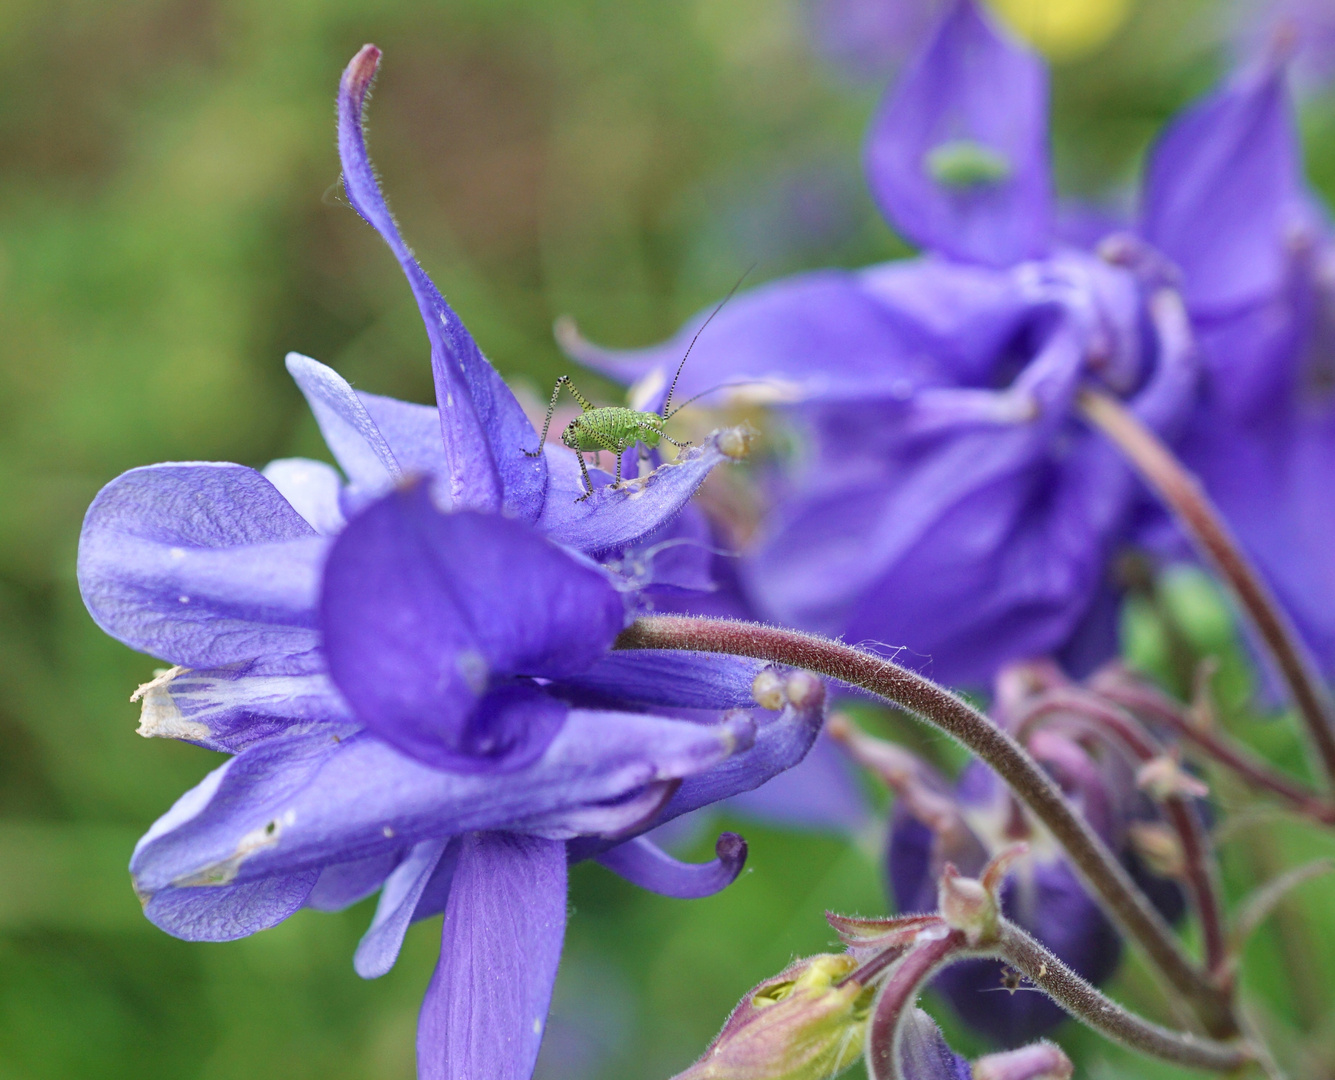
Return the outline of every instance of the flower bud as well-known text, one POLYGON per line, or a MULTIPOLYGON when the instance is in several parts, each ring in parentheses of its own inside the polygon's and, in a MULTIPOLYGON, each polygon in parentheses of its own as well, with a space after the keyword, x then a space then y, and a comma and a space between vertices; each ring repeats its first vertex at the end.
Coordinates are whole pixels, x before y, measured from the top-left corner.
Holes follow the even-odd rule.
POLYGON ((1147 761, 1136 771, 1136 785, 1158 803, 1173 797, 1203 798, 1209 795, 1209 788, 1205 783, 1184 770, 1174 756, 1165 754, 1147 761))
POLYGON ((1174 880, 1179 880, 1184 872, 1185 858, 1179 838, 1171 828, 1163 823, 1142 821, 1132 823, 1128 829, 1128 836, 1132 847, 1153 873, 1174 880))
POLYGON ((938 904, 941 916, 950 927, 963 931, 971 948, 996 935, 999 913, 997 900, 980 881, 962 876, 952 864, 946 864, 939 881, 938 904))
POLYGON ((838 984, 858 966, 855 959, 847 955, 823 954, 797 961, 776 977, 757 986, 741 1001, 701 1059, 674 1080, 827 1080, 856 1061, 861 1054, 874 990, 851 981, 838 984))
POLYGON ((1039 1042, 1015 1050, 987 1055, 974 1062, 972 1068, 972 1080, 1070 1080, 1073 1074, 1073 1064, 1060 1047, 1048 1042, 1039 1042))

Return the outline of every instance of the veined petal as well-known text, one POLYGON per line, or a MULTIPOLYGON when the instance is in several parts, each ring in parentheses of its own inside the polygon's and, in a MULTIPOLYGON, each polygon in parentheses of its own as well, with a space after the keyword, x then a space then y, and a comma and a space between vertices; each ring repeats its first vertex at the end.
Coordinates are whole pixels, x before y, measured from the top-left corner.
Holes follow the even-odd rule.
POLYGON ((202 670, 173 668, 140 687, 131 699, 141 701, 139 735, 182 739, 215 750, 234 754, 264 739, 321 726, 329 736, 346 736, 359 728, 345 702, 323 671, 289 673, 256 670, 257 665, 248 664, 202 670))
POLYGON ((344 527, 345 521, 340 502, 342 479, 333 467, 323 462, 304 458, 288 458, 271 461, 261 473, 319 534, 327 536, 335 535, 344 527))
POLYGON ((622 599, 602 572, 578 562, 526 526, 500 516, 465 512, 440 514, 423 485, 390 494, 354 519, 335 543, 325 570, 322 606, 323 643, 332 679, 364 724, 406 752, 442 768, 517 768, 536 758, 559 725, 551 698, 501 685, 515 674, 554 678, 584 670, 605 652, 626 621, 622 599))
POLYGON ((144 904, 145 915, 155 925, 176 937, 189 941, 231 941, 277 925, 305 903, 319 875, 319 870, 309 870, 290 875, 275 876, 263 880, 212 888, 165 888, 154 893, 144 904))
POLYGON ((539 760, 523 770, 503 775, 450 773, 425 766, 365 733, 340 741, 310 734, 258 744, 230 761, 184 797, 140 842, 131 866, 141 893, 150 894, 166 886, 252 880, 383 855, 424 840, 482 829, 506 829, 514 823, 630 798, 650 785, 709 770, 745 744, 749 723, 706 725, 637 714, 574 710, 539 760))
POLYGON ((169 463, 131 470, 104 487, 90 507, 81 532, 78 576, 84 601, 99 627, 132 647, 190 667, 212 667, 259 658, 302 655, 317 647, 315 603, 319 576, 327 544, 265 477, 252 469, 223 463, 169 463))
POLYGON ((362 978, 377 978, 387 973, 396 961, 404 936, 427 886, 435 874, 443 868, 446 875, 452 875, 459 846, 450 837, 419 842, 386 879, 373 922, 359 943, 354 959, 354 968, 362 978))
POLYGON ((1146 174, 1142 228, 1147 238, 1182 268, 1184 294, 1194 312, 1226 310, 1262 298, 1282 287, 1290 258, 1289 231, 1302 211, 1301 154, 1282 67, 1271 65, 1261 72, 1249 74, 1189 109, 1170 126, 1153 150, 1146 174))
POLYGON ((421 1080, 457 1080, 473 1078, 492 1080, 530 1080, 545 1027, 550 997, 563 943, 567 899, 565 849, 560 842, 496 833, 477 833, 464 837, 444 919, 440 958, 421 1010, 418 1034, 418 1074, 421 1080))
POLYGON ((287 369, 303 393, 319 425, 325 441, 354 488, 373 494, 382 492, 403 479, 403 471, 388 443, 360 398, 343 377, 326 365, 293 351, 286 356, 287 369))
POLYGON ((1049 244, 1053 214, 1047 144, 1048 83, 1045 67, 1037 56, 998 30, 973 0, 955 0, 929 44, 892 91, 874 121, 865 155, 871 190, 889 219, 913 242, 956 259, 1004 267, 1045 253, 1049 244))
POLYGON ((643 835, 610 849, 595 857, 596 861, 632 883, 653 892, 681 899, 696 899, 713 895, 732 883, 744 868, 747 852, 746 840, 734 833, 724 831, 716 841, 716 858, 710 862, 698 864, 684 863, 670 856, 643 835))
POLYGON ((357 397, 379 429, 404 471, 408 475, 446 477, 448 473, 438 411, 435 407, 400 401, 396 399, 358 391, 357 397))
POLYGON ((541 510, 546 488, 546 473, 543 458, 529 458, 523 453, 536 447, 537 435, 514 396, 482 354, 472 336, 429 279, 403 241, 381 193, 366 150, 362 121, 365 99, 379 62, 380 50, 368 44, 355 56, 344 72, 338 100, 339 144, 345 189, 351 204, 388 244, 405 272, 421 312, 430 344, 451 501, 454 507, 499 510, 522 520, 533 521, 541 510))

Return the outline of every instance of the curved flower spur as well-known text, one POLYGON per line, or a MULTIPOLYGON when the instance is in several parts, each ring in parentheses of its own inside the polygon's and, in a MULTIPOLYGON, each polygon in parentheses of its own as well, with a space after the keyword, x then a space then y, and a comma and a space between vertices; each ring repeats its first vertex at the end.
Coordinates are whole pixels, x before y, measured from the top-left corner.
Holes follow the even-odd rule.
POLYGON ((191 940, 229 940, 273 925, 304 905, 333 911, 382 890, 377 915, 357 953, 356 969, 368 978, 389 970, 410 921, 445 911, 442 959, 423 1011, 419 1048, 422 1077, 528 1076, 536 1054, 564 931, 566 862, 593 856, 623 876, 669 895, 704 896, 732 882, 745 859, 745 843, 724 833, 715 861, 695 867, 674 861, 639 834, 679 814, 752 788, 803 758, 822 722, 823 686, 813 675, 775 675, 763 662, 608 650, 634 611, 638 586, 595 561, 603 552, 619 558, 677 514, 729 441, 725 432, 636 485, 576 504, 572 465, 523 456, 537 435, 510 392, 405 247, 375 183, 361 132, 361 108, 379 53, 369 45, 348 65, 339 96, 339 140, 349 200, 386 240, 403 266, 427 324, 439 409, 358 393, 327 367, 295 354, 287 359, 348 482, 320 462, 281 460, 261 472, 228 463, 173 463, 132 470, 108 484, 89 508, 80 542, 79 585, 90 614, 113 637, 175 665, 142 688, 142 734, 179 738, 236 755, 178 801, 138 844, 131 868, 149 919, 191 940), (758 710, 752 685, 760 674, 785 689, 758 710))

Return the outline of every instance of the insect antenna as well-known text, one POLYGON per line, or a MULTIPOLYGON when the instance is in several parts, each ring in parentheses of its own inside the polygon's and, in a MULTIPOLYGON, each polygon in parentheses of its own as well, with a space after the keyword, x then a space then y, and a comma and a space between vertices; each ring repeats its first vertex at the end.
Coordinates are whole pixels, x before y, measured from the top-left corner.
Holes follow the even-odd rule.
POLYGON ((689 405, 703 397, 720 390, 744 386, 762 385, 768 380, 762 379, 755 379, 732 382, 724 382, 708 388, 698 393, 680 404, 670 412, 664 415, 664 420, 670 419, 689 405))
POLYGON ((694 335, 679 365, 666 397, 660 414, 666 419, 669 415, 669 410, 673 394, 685 364, 696 342, 712 320, 733 296, 756 264, 752 264, 741 275, 724 298, 719 303, 694 335))

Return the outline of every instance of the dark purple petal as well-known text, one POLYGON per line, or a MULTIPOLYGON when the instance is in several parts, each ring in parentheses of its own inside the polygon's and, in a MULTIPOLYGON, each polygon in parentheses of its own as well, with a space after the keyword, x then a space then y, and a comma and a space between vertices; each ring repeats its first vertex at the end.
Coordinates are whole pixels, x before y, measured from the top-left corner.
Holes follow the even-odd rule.
POLYGON ((424 484, 392 493, 354 519, 335 543, 326 566, 321 613, 330 675, 360 720, 405 752, 443 768, 516 768, 534 759, 561 723, 556 704, 536 691, 499 685, 515 674, 553 678, 585 670, 605 652, 626 620, 621 597, 601 572, 577 561, 522 524, 502 517, 464 512, 443 515, 436 509, 424 484))
POLYGON ((375 893, 402 859, 405 852, 396 849, 365 859, 329 865, 322 869, 314 887, 306 901, 306 905, 314 909, 329 912, 342 910, 375 893))
POLYGON ((423 841, 414 846, 404 859, 385 880, 373 922, 359 943, 354 959, 354 969, 363 979, 379 978, 393 967, 401 948, 404 936, 429 882, 443 868, 446 880, 444 888, 447 894, 459 845, 449 837, 423 841))
POLYGON ((653 892, 681 899, 697 899, 713 895, 732 883, 743 869, 747 854, 746 840, 734 833, 723 832, 716 842, 716 858, 707 863, 695 864, 684 863, 670 856, 643 835, 610 849, 595 857, 596 861, 632 883, 653 892))
POLYGON ((573 710, 541 758, 527 769, 503 775, 450 773, 423 765, 364 733, 340 741, 311 734, 257 744, 212 773, 157 822, 137 847, 131 868, 142 894, 197 881, 232 883, 386 855, 423 840, 485 829, 503 829, 528 820, 543 824, 541 834, 566 839, 578 830, 558 829, 560 814, 632 801, 645 789, 710 769, 750 740, 749 721, 709 725, 636 714, 573 710))
POLYGON ((379 62, 380 50, 368 44, 355 56, 344 72, 338 100, 339 146, 345 189, 352 206, 380 233, 403 268, 421 311, 430 345, 451 501, 454 507, 501 510, 518 519, 532 521, 541 510, 546 486, 544 459, 526 457, 524 452, 537 446, 537 435, 514 396, 482 354, 472 336, 434 286, 403 241, 381 193, 366 150, 362 116, 367 93, 379 62))
POLYGON ((324 364, 297 353, 289 353, 286 358, 287 369, 297 383, 318 423, 325 441, 353 487, 375 495, 403 479, 403 471, 384 436, 359 397, 346 380, 324 364))
POLYGON ((1182 268, 1185 295, 1194 312, 1228 309, 1260 298, 1280 288, 1287 270, 1289 232, 1301 211, 1302 189, 1300 151, 1282 69, 1270 64, 1263 72, 1247 75, 1193 107, 1175 121, 1154 148, 1146 174, 1142 228, 1146 237, 1182 268))
POLYGON ((359 728, 345 702, 322 671, 271 672, 259 670, 252 664, 201 670, 174 668, 139 688, 133 698, 141 702, 139 735, 175 738, 227 753, 235 753, 265 739, 320 727, 330 736, 346 736, 359 728))
POLYGON ((242 466, 216 463, 170 463, 130 470, 103 488, 86 514, 80 541, 78 576, 84 601, 99 627, 134 648, 190 667, 212 667, 259 658, 301 655, 316 648, 315 611, 319 575, 327 544, 260 473, 242 466))
POLYGON ((345 521, 340 502, 342 479, 334 468, 324 462, 301 458, 288 458, 271 461, 261 473, 320 535, 335 535, 344 527, 345 521))
POLYGON ((464 837, 445 914, 440 959, 422 1007, 418 1032, 418 1074, 421 1080, 459 1080, 466 1077, 493 1080, 530 1080, 546 1023, 550 997, 563 943, 567 899, 565 846, 560 842, 496 833, 477 833, 464 837))
POLYGON ((204 885, 178 888, 170 887, 155 892, 144 904, 145 915, 155 925, 176 937, 190 941, 231 941, 271 927, 285 919, 305 903, 319 875, 318 869, 234 885, 204 885))
POLYGON ((873 123, 865 156, 871 189, 890 221, 914 243, 954 258, 1003 267, 1044 254, 1050 240, 1052 208, 1047 145, 1047 70, 1034 54, 999 31, 972 0, 957 0, 924 50, 891 93, 873 123))
POLYGON ((769 666, 767 662, 728 655, 692 653, 657 650, 617 650, 602 657, 588 670, 560 681, 559 685, 599 695, 607 701, 651 707, 708 709, 753 708, 752 683, 759 672, 769 666))
POLYGON ((738 438, 731 430, 712 434, 703 444, 681 451, 674 461, 662 465, 644 477, 626 481, 619 487, 596 486, 592 496, 580 502, 585 493, 574 452, 559 447, 547 447, 550 484, 543 510, 535 526, 555 542, 593 555, 625 548, 656 531, 682 510, 713 467, 730 459, 721 448, 722 441, 738 438))

